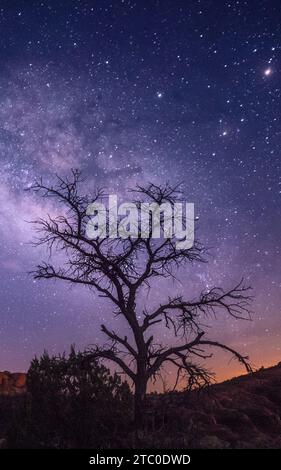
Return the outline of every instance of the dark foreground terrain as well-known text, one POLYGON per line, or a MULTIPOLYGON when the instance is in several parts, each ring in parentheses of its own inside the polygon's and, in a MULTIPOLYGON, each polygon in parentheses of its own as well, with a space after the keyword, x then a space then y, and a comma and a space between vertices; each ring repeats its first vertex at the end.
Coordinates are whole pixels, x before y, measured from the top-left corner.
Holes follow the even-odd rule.
MULTIPOLYGON (((176 446, 194 448, 281 448, 281 363, 277 366, 260 370, 254 373, 238 377, 220 384, 214 385, 207 390, 196 393, 178 393, 163 395, 152 399, 155 403, 154 408, 158 408, 158 421, 161 421, 161 413, 165 418, 166 430, 161 437, 163 447, 176 446)), ((155 436, 151 437, 151 445, 158 440, 155 436)), ((155 427, 157 420, 154 414, 155 427)))
MULTIPOLYGON (((104 418, 104 436, 102 436, 103 422, 99 416, 99 432, 98 441, 94 432, 81 441, 65 436, 59 436, 64 430, 50 429, 47 434, 43 415, 38 421, 35 414, 31 420, 32 407, 27 393, 0 395, 0 447, 75 447, 128 448, 132 447, 163 448, 281 448, 281 364, 274 367, 268 368, 215 385, 204 391, 184 393, 175 392, 162 395, 149 395, 148 400, 148 410, 146 414, 144 430, 136 437, 131 424, 130 409, 118 417, 115 432, 108 437, 106 420, 108 416, 104 418)), ((73 416, 65 416, 66 428, 76 425, 73 416)), ((90 424, 95 430, 95 413, 90 424)), ((54 428, 58 425, 55 421, 49 425, 54 428)), ((87 430, 91 427, 87 422, 87 430)))

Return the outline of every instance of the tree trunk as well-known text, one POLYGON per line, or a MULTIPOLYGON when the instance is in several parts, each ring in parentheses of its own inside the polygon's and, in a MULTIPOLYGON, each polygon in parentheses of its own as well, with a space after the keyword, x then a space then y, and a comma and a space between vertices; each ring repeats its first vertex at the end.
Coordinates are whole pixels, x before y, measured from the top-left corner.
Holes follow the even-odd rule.
POLYGON ((147 379, 147 373, 146 369, 147 363, 147 350, 145 341, 143 335, 143 333, 137 322, 135 316, 135 322, 132 328, 134 333, 136 343, 138 351, 137 362, 137 368, 135 384, 134 405, 134 420, 135 428, 139 430, 143 429, 144 423, 145 401, 146 397, 147 379))
POLYGON ((146 395, 147 381, 145 377, 138 377, 138 379, 135 385, 134 404, 134 421, 136 429, 142 429, 144 425, 144 420, 146 401, 146 395))

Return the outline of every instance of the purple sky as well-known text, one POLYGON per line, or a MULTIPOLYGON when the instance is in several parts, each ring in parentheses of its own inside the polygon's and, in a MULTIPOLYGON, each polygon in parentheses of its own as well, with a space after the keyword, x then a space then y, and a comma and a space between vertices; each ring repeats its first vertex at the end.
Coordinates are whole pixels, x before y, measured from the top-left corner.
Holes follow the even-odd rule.
MULTIPOLYGON (((158 284, 146 301, 161 301, 169 289, 191 295, 213 284, 229 287, 243 276, 252 287, 255 296, 253 322, 236 322, 224 316, 212 322, 210 337, 224 341, 250 356, 255 366, 268 365, 281 360, 280 275, 281 206, 280 163, 280 50, 280 8, 276 1, 243 2, 155 1, 149 6, 140 1, 50 2, 1 2, 0 15, 1 30, 0 123, 0 233, 1 239, 0 270, 1 340, 0 369, 26 370, 31 358, 47 349, 52 353, 63 352, 74 342, 81 349, 104 338, 99 330, 100 322, 111 318, 110 307, 85 289, 52 282, 36 282, 27 274, 46 254, 28 244, 32 237, 32 227, 27 221, 57 209, 24 190, 40 175, 52 182, 55 174, 65 175, 73 168, 80 168, 87 179, 84 189, 90 193, 97 185, 105 187, 108 192, 122 194, 128 188, 149 181, 157 183, 182 181, 187 201, 195 202, 195 213, 198 218, 198 238, 210 247, 209 264, 185 269, 175 285, 158 284)), ((243 372, 236 364, 229 364, 227 356, 220 355, 211 363, 220 378, 243 372)), ((125 325, 119 324, 115 327, 125 331, 125 325)))

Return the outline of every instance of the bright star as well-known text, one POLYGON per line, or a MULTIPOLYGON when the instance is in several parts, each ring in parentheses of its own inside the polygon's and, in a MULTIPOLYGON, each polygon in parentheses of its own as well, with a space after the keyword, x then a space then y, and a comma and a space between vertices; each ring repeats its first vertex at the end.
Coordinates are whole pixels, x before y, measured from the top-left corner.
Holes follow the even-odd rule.
POLYGON ((164 97, 163 96, 163 93, 159 91, 157 93, 157 97, 160 98, 164 97))
POLYGON ((264 72, 265 77, 266 76, 270 76, 272 73, 272 69, 271 68, 267 68, 264 72))

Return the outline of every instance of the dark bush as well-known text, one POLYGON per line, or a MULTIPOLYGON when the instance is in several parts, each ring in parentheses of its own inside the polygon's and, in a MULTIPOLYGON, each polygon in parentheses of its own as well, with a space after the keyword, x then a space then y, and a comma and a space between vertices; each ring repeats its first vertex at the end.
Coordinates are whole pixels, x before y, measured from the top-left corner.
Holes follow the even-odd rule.
POLYGON ((130 428, 132 405, 132 396, 127 382, 122 382, 119 375, 113 374, 103 365, 86 359, 83 353, 77 352, 72 348, 69 357, 64 356, 51 357, 45 352, 42 357, 34 359, 31 363, 27 378, 27 387, 28 393, 24 405, 19 410, 17 419, 24 423, 20 432, 16 426, 16 433, 11 427, 9 438, 15 447, 58 448, 111 447, 112 443, 122 442, 124 430, 130 428))

